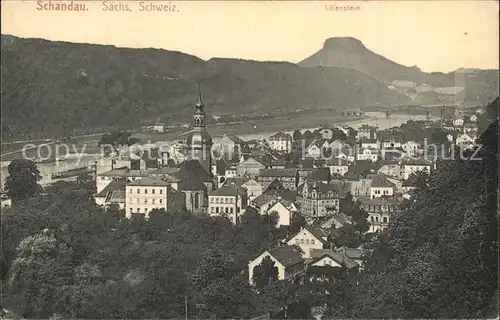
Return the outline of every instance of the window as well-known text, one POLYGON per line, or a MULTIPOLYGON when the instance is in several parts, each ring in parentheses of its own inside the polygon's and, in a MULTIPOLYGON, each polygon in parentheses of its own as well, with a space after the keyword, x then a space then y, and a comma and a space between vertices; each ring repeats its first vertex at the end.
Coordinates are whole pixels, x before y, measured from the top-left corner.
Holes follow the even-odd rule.
POLYGON ((159 192, 161 195, 163 193, 163 189, 160 189, 159 192))
POLYGON ((379 218, 377 217, 375 217, 376 222, 378 223, 379 222, 379 218))
POLYGON ((225 199, 225 203, 229 203, 230 200, 227 196, 225 199))
POLYGON ((145 194, 148 194, 148 190, 147 187, 144 191, 145 194))
POLYGON ((162 199, 159 199, 159 203, 162 204, 162 199))
POLYGON ((388 218, 387 217, 383 217, 383 223, 387 223, 388 222, 388 218))
POLYGON ((140 189, 138 187, 137 192, 137 194, 140 194, 140 189))
POLYGON ((231 214, 234 213, 234 210, 232 206, 230 209, 230 212, 231 214))
POLYGON ((214 208, 216 209, 216 213, 219 213, 219 207, 214 208))
POLYGON ((313 239, 311 239, 311 244, 315 245, 313 244, 315 244, 315 240, 313 239))
POLYGON ((129 210, 131 214, 133 212, 133 208, 131 208, 129 210))
POLYGON ((308 240, 310 239, 306 239, 305 242, 307 244, 309 244, 310 241, 308 240))
POLYGON ((299 245, 297 244, 299 244, 299 239, 295 239, 295 244, 299 245))
POLYGON ((215 199, 215 203, 219 203, 219 199, 217 196, 215 199))
POLYGON ((155 199, 152 199, 152 204, 155 204, 155 199))
POLYGON ((300 244, 304 244, 304 239, 300 239, 300 244))
POLYGON ((152 194, 155 194, 155 189, 152 189, 152 194))

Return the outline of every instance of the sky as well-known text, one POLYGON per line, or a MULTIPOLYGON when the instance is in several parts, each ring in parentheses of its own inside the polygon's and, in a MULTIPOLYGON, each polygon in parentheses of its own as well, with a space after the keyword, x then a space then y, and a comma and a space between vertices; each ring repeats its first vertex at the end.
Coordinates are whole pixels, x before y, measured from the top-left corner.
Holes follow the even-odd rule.
POLYGON ((172 12, 149 12, 140 10, 151 1, 121 1, 73 1, 86 4, 86 12, 69 12, 38 10, 40 6, 36 0, 2 0, 1 21, 2 33, 22 37, 85 43, 109 44, 124 47, 144 48, 149 47, 180 51, 194 55, 206 60, 215 57, 239 58, 266 61, 282 61, 299 62, 320 49, 328 37, 353 37, 362 41, 366 47, 398 63, 409 66, 415 65, 428 72, 435 71, 449 72, 461 67, 490 69, 499 67, 499 7, 496 0, 451 1, 428 0, 418 1, 267 1, 153 1, 156 5, 161 4, 175 6, 172 12), (131 11, 109 12, 110 3, 117 5, 128 5, 131 11), (325 10, 337 6, 360 7, 355 11, 325 10))

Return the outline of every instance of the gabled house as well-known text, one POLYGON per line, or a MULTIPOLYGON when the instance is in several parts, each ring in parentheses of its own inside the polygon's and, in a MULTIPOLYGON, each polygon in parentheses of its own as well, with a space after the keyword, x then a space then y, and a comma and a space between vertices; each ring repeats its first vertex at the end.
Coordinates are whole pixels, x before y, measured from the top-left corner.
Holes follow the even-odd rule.
POLYGON ((299 180, 298 169, 295 169, 261 169, 259 173, 258 180, 262 185, 266 185, 275 179, 279 180, 282 184, 283 188, 290 190, 296 190, 299 180))
POLYGON ((254 177, 259 176, 260 172, 260 170, 265 169, 266 169, 267 165, 267 163, 265 163, 261 160, 256 158, 257 157, 248 157, 245 159, 236 166, 236 172, 238 176, 244 176, 246 175, 250 177, 254 177))
POLYGON ((343 190, 339 190, 338 186, 333 184, 320 183, 316 182, 306 182, 299 186, 297 194, 297 201, 301 213, 306 216, 313 217, 319 217, 329 215, 339 211, 341 199, 345 198, 345 194, 343 190))
POLYGON ((366 161, 366 160, 374 162, 378 161, 379 157, 379 150, 377 149, 364 148, 360 148, 356 156, 356 160, 366 161))
POLYGON ((311 250, 318 249, 323 249, 328 240, 328 233, 326 230, 319 228, 305 227, 298 232, 287 240, 286 243, 291 246, 294 245, 299 247, 302 251, 302 257, 306 259, 310 258, 310 254, 311 250))
POLYGON ((230 158, 234 155, 241 155, 245 148, 245 142, 240 138, 235 135, 229 134, 224 134, 224 136, 215 143, 213 147, 216 151, 217 150, 223 155, 230 158))
POLYGON ((121 179, 116 179, 110 182, 106 187, 96 194, 94 198, 97 205, 104 207, 114 204, 118 205, 120 209, 124 209, 126 201, 125 192, 125 186, 130 182, 124 178, 119 178, 121 179))
POLYGON ((378 139, 380 142, 380 148, 385 149, 387 149, 400 148, 402 144, 403 139, 402 134, 398 132, 385 131, 383 132, 379 132, 378 135, 378 139))
POLYGON ((249 282, 252 286, 254 283, 253 277, 255 268, 259 266, 266 257, 268 257, 273 261, 278 272, 278 280, 293 279, 294 277, 303 273, 305 269, 305 264, 300 251, 301 250, 294 246, 281 246, 265 251, 256 258, 248 263, 248 268, 249 282))
POLYGON ((421 153, 420 145, 418 142, 410 140, 402 144, 401 148, 405 151, 408 155, 415 156, 421 153))
POLYGON ((281 132, 279 132, 269 137, 268 142, 270 149, 273 150, 281 152, 290 153, 292 150, 292 141, 293 141, 292 137, 288 134, 281 132))
POLYGON ((462 148, 464 148, 475 144, 475 139, 470 136, 469 134, 465 133, 464 134, 460 134, 456 137, 455 142, 456 145, 462 148))
POLYGON ((336 252, 330 249, 324 249, 322 250, 312 250, 311 255, 312 260, 308 264, 308 266, 321 267, 336 267, 340 268, 344 267, 348 269, 359 267, 359 264, 355 261, 347 256, 344 252, 336 252))
POLYGON ((328 230, 329 229, 339 229, 347 225, 352 225, 354 224, 351 217, 346 215, 346 214, 340 212, 336 213, 335 213, 325 221, 324 221, 320 224, 320 228, 328 230))
POLYGON ((278 198, 274 204, 270 206, 267 212, 270 214, 275 212, 278 216, 277 227, 284 226, 290 226, 291 222, 292 215, 298 211, 294 203, 278 198))
POLYGON ((364 124, 362 126, 358 128, 357 133, 357 137, 359 140, 364 139, 376 139, 377 137, 377 135, 378 127, 371 126, 364 124))

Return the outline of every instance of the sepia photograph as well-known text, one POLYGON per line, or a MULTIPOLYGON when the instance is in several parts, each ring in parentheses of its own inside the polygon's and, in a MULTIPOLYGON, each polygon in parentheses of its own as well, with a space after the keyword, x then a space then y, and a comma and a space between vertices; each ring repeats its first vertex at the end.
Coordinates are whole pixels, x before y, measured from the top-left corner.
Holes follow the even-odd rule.
POLYGON ((0 319, 186 319, 262 319, 499 319, 498 267, 499 221, 499 0, 321 0, 317 1, 107 0, 1 0, 0 319))

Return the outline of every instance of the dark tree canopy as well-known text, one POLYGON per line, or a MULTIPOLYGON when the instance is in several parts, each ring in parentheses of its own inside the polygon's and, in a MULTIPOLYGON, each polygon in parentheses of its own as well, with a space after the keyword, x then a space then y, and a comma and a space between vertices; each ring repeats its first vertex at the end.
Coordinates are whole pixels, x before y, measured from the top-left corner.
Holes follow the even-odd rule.
POLYGON ((253 273, 253 279, 254 283, 257 288, 262 288, 271 284, 277 281, 278 277, 278 269, 275 265, 275 263, 268 255, 262 260, 261 264, 255 267, 253 273))
POLYGON ((7 194, 12 200, 14 202, 18 202, 32 197, 40 192, 40 185, 37 183, 42 179, 40 173, 34 161, 25 159, 15 159, 8 166, 8 171, 9 175, 6 179, 5 183, 5 187, 7 194))

